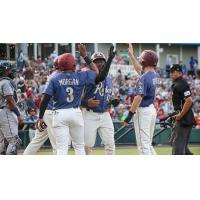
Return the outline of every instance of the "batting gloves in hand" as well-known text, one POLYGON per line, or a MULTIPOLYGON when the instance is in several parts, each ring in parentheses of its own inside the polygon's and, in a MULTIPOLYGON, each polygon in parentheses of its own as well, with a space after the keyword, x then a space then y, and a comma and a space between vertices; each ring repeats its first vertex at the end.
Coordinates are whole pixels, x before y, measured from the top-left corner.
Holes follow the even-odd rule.
POLYGON ((109 53, 109 58, 113 59, 115 57, 116 53, 116 51, 114 51, 114 47, 113 44, 110 48, 109 53))
POLYGON ((40 123, 39 122, 38 130, 41 132, 43 132, 47 127, 46 123, 44 121, 40 123))
POLYGON ((129 123, 130 122, 132 118, 135 113, 134 111, 134 113, 130 111, 129 112, 129 113, 125 120, 124 121, 124 122, 129 123))

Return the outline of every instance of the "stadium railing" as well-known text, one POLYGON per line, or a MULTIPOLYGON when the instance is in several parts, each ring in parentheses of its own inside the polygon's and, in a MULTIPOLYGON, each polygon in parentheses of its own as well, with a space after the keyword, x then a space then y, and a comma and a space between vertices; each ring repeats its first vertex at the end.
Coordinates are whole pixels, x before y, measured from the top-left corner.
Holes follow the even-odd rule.
MULTIPOLYGON (((134 128, 130 127, 124 127, 123 129, 123 122, 118 121, 114 121, 116 122, 113 122, 115 131, 115 140, 116 145, 136 145, 136 142, 134 128)), ((154 143, 158 145, 168 145, 171 137, 171 130, 170 128, 166 128, 154 139, 154 143)), ((29 125, 31 124, 35 124, 32 122, 26 122, 25 120, 24 124, 27 125, 28 125, 26 129, 27 130, 19 130, 19 137, 21 138, 22 142, 21 148, 24 149, 26 148, 30 141, 29 136, 29 125)), ((197 129, 193 128, 192 131, 190 139, 190 144, 200 144, 200 129, 197 129)), ((95 146, 97 147, 102 145, 102 142, 99 136, 97 136, 96 142, 95 146)), ((43 148, 48 148, 51 146, 49 140, 47 140, 43 146, 43 148)), ((158 133, 158 132, 162 130, 162 128, 156 128, 154 134, 154 135, 158 133)))

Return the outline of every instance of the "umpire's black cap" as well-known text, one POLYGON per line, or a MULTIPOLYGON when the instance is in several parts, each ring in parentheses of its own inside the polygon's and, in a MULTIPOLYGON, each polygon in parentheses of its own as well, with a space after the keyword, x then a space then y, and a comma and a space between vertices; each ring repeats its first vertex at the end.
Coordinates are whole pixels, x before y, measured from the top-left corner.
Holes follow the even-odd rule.
POLYGON ((174 64, 170 67, 170 71, 171 73, 175 71, 182 72, 182 66, 178 64, 174 64))

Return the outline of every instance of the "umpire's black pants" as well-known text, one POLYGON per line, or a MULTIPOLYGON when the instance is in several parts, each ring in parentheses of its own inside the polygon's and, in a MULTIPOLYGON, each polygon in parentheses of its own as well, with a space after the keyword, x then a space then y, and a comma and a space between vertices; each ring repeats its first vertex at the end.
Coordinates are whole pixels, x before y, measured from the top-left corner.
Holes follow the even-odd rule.
POLYGON ((172 150, 172 154, 175 155, 186 155, 187 144, 188 144, 192 128, 192 124, 191 126, 184 126, 178 121, 179 122, 175 122, 172 135, 173 133, 172 150))

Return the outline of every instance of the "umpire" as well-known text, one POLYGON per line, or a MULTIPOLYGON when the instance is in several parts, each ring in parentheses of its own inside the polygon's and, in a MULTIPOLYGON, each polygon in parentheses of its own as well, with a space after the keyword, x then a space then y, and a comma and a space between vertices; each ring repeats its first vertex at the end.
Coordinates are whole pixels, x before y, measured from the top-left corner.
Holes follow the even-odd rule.
POLYGON ((173 81, 172 88, 172 98, 174 109, 175 111, 179 111, 179 115, 178 113, 175 118, 175 122, 172 135, 173 135, 172 142, 172 154, 175 155, 181 155, 192 154, 187 147, 192 128, 194 124, 194 115, 192 109, 192 104, 191 91, 189 85, 182 77, 182 67, 178 64, 173 64, 170 69, 171 77, 173 81))

